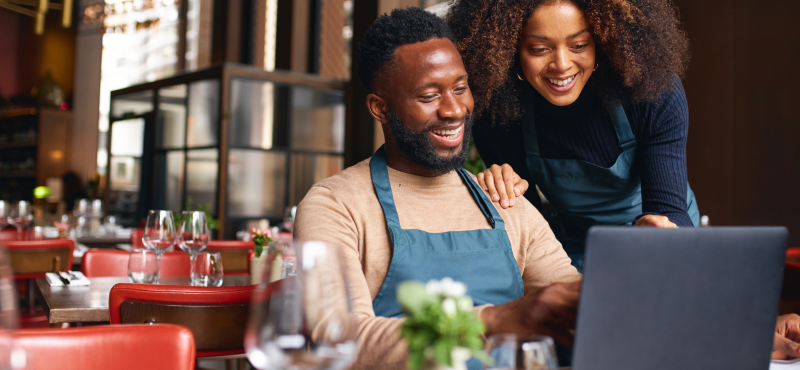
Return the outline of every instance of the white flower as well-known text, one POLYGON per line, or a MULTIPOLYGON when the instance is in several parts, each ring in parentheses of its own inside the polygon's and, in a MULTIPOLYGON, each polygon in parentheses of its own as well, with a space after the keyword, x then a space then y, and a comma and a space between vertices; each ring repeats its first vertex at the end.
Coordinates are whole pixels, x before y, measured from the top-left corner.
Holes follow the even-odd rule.
POLYGON ((442 295, 455 298, 464 296, 466 292, 466 287, 463 283, 455 281, 448 277, 444 277, 440 282, 441 290, 442 295))
POLYGON ((461 297, 457 299, 457 303, 459 311, 466 312, 471 311, 473 307, 473 302, 470 297, 461 297))
POLYGON ((443 300, 442 304, 442 308, 445 313, 446 314, 451 317, 455 316, 457 312, 457 305, 455 300, 451 298, 447 298, 443 300))
POLYGON ((440 295, 442 291, 442 289, 441 285, 438 280, 432 279, 425 286, 426 292, 431 295, 436 296, 440 295))

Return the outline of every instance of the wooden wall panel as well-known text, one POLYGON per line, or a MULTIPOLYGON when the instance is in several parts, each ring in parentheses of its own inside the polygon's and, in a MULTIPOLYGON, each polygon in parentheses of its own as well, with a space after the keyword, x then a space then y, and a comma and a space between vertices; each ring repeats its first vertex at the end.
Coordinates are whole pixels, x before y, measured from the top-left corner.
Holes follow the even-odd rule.
POLYGON ((710 215, 713 225, 784 225, 790 229, 790 245, 800 246, 800 148, 800 116, 798 110, 800 75, 792 72, 800 62, 800 49, 793 46, 792 35, 796 32, 797 16, 800 12, 800 2, 792 0, 771 1, 769 7, 757 0, 675 0, 691 42, 692 62, 684 83, 690 109, 690 136, 687 150, 690 182, 697 193, 701 213, 710 215))

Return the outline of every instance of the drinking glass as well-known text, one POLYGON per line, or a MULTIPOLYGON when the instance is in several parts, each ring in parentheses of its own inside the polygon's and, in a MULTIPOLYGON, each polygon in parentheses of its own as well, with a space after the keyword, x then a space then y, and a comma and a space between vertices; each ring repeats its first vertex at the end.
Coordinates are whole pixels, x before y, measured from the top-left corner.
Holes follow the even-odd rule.
POLYGON ((218 287, 222 285, 223 281, 223 266, 220 252, 208 253, 210 252, 203 252, 196 255, 196 257, 191 261, 192 281, 192 285, 199 286, 209 286, 218 287))
POLYGON ((154 284, 158 282, 159 270, 159 262, 155 253, 149 250, 143 249, 132 249, 130 253, 130 257, 128 265, 128 274, 129 280, 133 283, 154 284))
POLYGON ((293 227, 295 219, 297 208, 296 206, 290 206, 285 209, 283 223, 283 227, 289 231, 293 231, 293 227))
POLYGON ((357 326, 351 310, 351 303, 346 280, 337 248, 320 242, 295 242, 292 248, 271 248, 268 255, 262 281, 254 292, 248 326, 245 333, 245 348, 249 361, 257 369, 341 370, 350 366, 357 355, 357 326), (286 261, 294 261, 292 272, 284 268, 286 261), (272 269, 281 269, 282 274, 273 274, 272 269))
POLYGON ((16 227, 18 234, 18 240, 23 240, 23 228, 30 224, 33 219, 33 215, 32 208, 29 202, 25 201, 20 201, 16 206, 11 208, 9 217, 8 219, 11 224, 16 227))
POLYGON ((202 285, 199 276, 195 270, 195 260, 198 253, 206 249, 209 238, 209 231, 205 213, 200 211, 184 211, 181 215, 181 219, 179 231, 179 248, 189 254, 192 262, 191 267, 191 285, 196 286, 202 285))
POLYGON ((11 206, 8 202, 4 200, 0 200, 0 229, 1 229, 7 226, 9 221, 11 206))
POLYGON ((162 253, 176 244, 176 235, 172 212, 167 210, 152 210, 149 211, 142 240, 146 247, 155 253, 159 266, 160 272, 160 261, 162 253))
POLYGON ((500 369, 551 370, 558 370, 558 366, 553 339, 547 336, 535 335, 527 337, 519 338, 514 334, 497 334, 489 337, 486 343, 486 350, 489 357, 493 360, 491 365, 484 365, 484 369, 500 369))

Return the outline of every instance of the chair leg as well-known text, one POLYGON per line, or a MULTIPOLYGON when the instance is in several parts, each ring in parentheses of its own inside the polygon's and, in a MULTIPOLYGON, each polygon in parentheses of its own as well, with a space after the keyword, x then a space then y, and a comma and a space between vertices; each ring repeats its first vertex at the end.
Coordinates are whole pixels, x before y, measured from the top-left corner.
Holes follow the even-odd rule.
POLYGON ((31 315, 35 314, 35 291, 36 287, 34 279, 27 279, 28 289, 28 306, 29 312, 31 315))
POLYGON ((226 370, 234 370, 234 360, 230 359, 227 359, 225 360, 226 370))
POLYGON ((247 359, 238 359, 237 362, 237 370, 248 370, 249 368, 247 359))

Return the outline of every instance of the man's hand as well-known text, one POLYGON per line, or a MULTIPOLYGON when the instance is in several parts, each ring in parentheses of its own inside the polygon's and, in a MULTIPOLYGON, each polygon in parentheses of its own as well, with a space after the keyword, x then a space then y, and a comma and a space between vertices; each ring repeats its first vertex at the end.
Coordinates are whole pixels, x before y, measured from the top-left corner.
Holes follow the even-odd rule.
POLYGON ((479 184, 484 190, 488 191, 490 197, 493 202, 500 202, 501 208, 508 208, 515 204, 515 198, 523 195, 527 190, 529 186, 528 182, 515 173, 510 165, 504 163, 501 167, 495 164, 477 175, 477 179, 479 184))
POLYGON ((774 339, 772 355, 772 359, 788 359, 800 357, 800 317, 796 314, 786 314, 778 317, 776 325, 774 339))
POLYGON ((670 221, 668 217, 659 215, 645 215, 638 219, 634 226, 646 226, 664 228, 679 228, 676 224, 670 221))
POLYGON ((480 315, 487 328, 486 335, 506 333, 512 333, 522 336, 529 336, 533 334, 548 335, 563 344, 571 347, 574 340, 574 331, 577 314, 581 282, 572 283, 556 283, 508 303, 484 309, 480 315))

